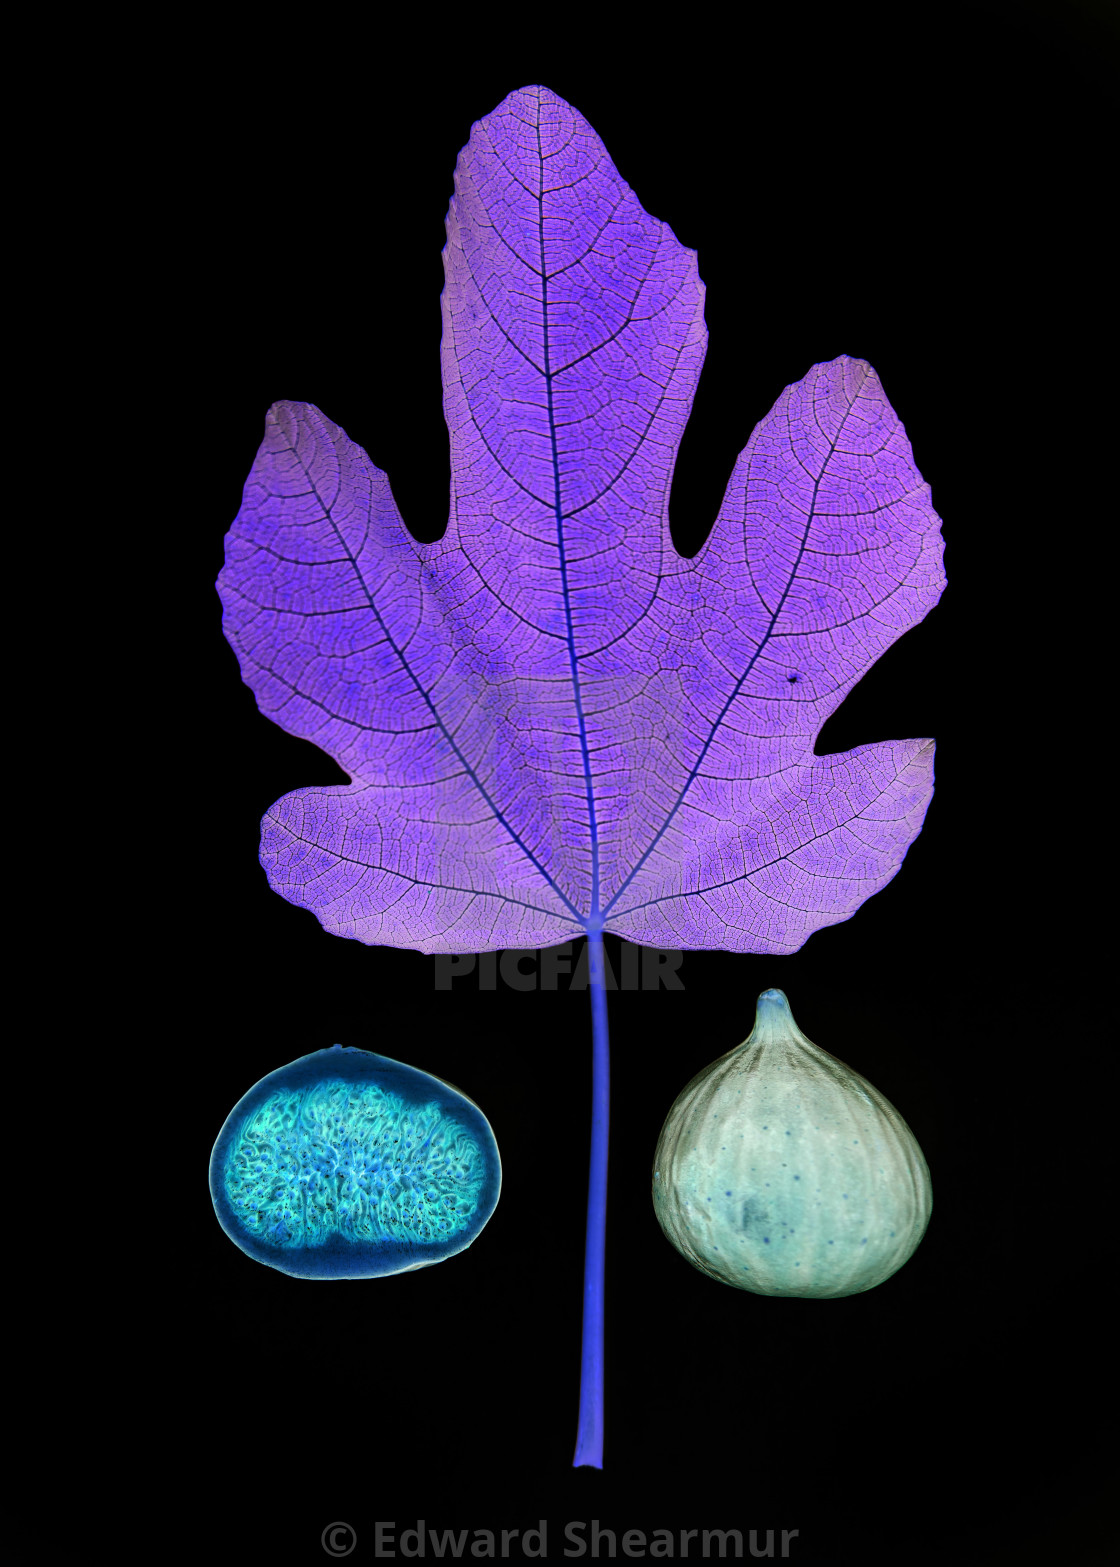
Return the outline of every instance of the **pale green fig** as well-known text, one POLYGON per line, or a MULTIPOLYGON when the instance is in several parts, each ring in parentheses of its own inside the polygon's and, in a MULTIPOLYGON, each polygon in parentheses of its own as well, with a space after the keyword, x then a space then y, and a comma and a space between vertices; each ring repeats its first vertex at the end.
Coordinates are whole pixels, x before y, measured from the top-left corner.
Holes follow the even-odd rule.
POLYGON ((886 1280, 910 1258, 924 1235, 932 1209, 931 1181, 925 1158, 906 1122, 888 1100, 858 1073, 811 1042, 797 1029, 784 992, 771 988, 759 997, 754 1028, 747 1040, 698 1074, 677 1097, 662 1128, 654 1160, 653 1197, 657 1217, 668 1239, 697 1269, 724 1283, 761 1295, 830 1298, 865 1292, 886 1280))

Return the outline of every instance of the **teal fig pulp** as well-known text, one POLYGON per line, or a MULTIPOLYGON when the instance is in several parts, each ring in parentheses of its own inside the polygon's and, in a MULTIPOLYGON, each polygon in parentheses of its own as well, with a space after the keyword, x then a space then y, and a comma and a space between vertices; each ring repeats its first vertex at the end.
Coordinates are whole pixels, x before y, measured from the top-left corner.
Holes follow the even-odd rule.
POLYGON ((216 1142, 210 1164, 211 1196, 220 1225, 232 1241, 250 1257, 292 1277, 307 1279, 365 1279, 426 1268, 468 1248, 488 1221, 501 1193, 501 1164, 493 1132, 478 1106, 453 1085, 408 1065, 368 1051, 336 1045, 298 1059, 264 1077, 234 1106, 216 1142))

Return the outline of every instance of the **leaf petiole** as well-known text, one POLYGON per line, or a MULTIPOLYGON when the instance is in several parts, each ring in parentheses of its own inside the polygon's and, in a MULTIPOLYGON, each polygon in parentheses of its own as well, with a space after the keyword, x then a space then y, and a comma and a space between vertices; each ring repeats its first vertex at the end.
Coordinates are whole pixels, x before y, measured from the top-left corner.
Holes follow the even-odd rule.
POLYGON ((588 929, 589 984, 592 1009, 593 1047, 591 1141, 585 1260, 579 1421, 573 1467, 588 1466, 603 1468, 603 1443, 604 1285, 609 1107, 609 1050, 603 940, 601 929, 588 929))

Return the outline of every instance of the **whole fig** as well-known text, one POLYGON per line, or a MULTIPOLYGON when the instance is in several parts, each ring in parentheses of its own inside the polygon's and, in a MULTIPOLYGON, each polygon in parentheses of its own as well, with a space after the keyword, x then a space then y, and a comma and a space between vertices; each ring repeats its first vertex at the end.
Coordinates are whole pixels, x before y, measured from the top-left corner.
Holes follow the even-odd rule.
POLYGON ((759 996, 754 1029, 747 1040, 697 1075, 677 1097, 662 1128, 655 1155, 652 1191, 656 1215, 669 1241, 700 1271, 734 1287, 762 1295, 833 1298, 867 1291, 886 1280, 910 1258, 924 1235, 932 1209, 931 1181, 925 1158, 906 1122, 888 1100, 858 1073, 811 1042, 797 1029, 784 992, 773 988, 759 996))

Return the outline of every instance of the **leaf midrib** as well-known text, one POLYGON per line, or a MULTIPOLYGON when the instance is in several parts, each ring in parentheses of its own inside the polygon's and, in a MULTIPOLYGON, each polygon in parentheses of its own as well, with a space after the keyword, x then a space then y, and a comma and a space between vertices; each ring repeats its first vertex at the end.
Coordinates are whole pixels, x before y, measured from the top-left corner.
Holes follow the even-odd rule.
POLYGON ((564 534, 564 523, 552 379, 548 314, 548 276, 545 252, 544 221, 544 158, 541 145, 540 102, 538 97, 536 132, 539 170, 537 203, 541 293, 543 362, 549 425, 549 437, 553 468, 554 500, 561 582, 570 670, 583 766, 592 857, 591 913, 582 921, 589 931, 601 929, 602 921, 599 909, 599 842, 593 782, 574 636, 564 534))

